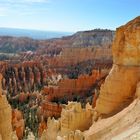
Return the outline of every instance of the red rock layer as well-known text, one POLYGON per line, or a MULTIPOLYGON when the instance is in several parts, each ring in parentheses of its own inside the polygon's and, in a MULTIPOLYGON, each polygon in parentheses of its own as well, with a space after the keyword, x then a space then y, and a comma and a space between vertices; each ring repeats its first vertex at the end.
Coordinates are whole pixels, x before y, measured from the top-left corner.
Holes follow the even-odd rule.
POLYGON ((21 112, 18 110, 16 109, 12 111, 12 126, 14 131, 15 129, 18 139, 21 140, 22 140, 24 133, 25 126, 23 116, 21 112))
POLYGON ((76 79, 65 79, 63 80, 58 83, 58 87, 45 87, 43 91, 43 94, 46 95, 45 99, 42 104, 40 110, 39 108, 39 113, 41 116, 41 113, 44 117, 45 118, 52 116, 56 117, 57 118, 59 117, 62 109, 62 106, 55 103, 52 103, 53 99, 57 98, 59 99, 65 96, 70 100, 71 100, 74 95, 79 95, 83 97, 86 96, 86 93, 91 90, 96 81, 102 77, 104 77, 106 75, 106 71, 100 72, 97 70, 93 70, 92 75, 82 75, 76 79))

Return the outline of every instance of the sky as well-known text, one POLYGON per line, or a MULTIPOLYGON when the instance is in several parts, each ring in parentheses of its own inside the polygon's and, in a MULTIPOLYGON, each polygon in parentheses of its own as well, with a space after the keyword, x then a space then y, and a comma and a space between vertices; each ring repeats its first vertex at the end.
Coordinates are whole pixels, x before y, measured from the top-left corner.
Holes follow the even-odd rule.
POLYGON ((25 29, 47 30, 48 31, 58 31, 73 32, 87 30, 91 30, 97 28, 107 29, 111 29, 115 30, 118 27, 124 24, 135 17, 140 15, 140 0, 0 0, 0 27, 20 28, 25 29))

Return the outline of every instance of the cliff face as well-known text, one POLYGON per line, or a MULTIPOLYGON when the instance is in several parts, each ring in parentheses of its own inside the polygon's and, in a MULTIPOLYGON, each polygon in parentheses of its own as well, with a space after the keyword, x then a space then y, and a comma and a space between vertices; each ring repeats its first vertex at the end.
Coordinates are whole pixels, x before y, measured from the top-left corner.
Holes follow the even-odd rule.
POLYGON ((129 66, 139 66, 140 64, 140 47, 139 49, 140 41, 140 17, 138 17, 132 21, 128 22, 126 25, 122 26, 121 27, 117 29, 116 36, 115 40, 113 44, 113 60, 115 64, 129 66))
POLYGON ((99 98, 97 101, 96 105, 96 109, 99 114, 106 115, 112 115, 115 113, 116 113, 125 107, 130 103, 131 103, 134 97, 136 86, 136 85, 139 80, 140 73, 139 75, 140 68, 135 67, 119 66, 114 64, 114 65, 108 76, 105 81, 105 82, 101 87, 99 98))
POLYGON ((115 113, 126 106, 131 102, 132 102, 135 92, 137 83, 140 79, 140 66, 139 68, 140 62, 140 50, 139 46, 140 42, 140 17, 138 17, 125 25, 118 28, 116 32, 116 36, 113 45, 113 58, 114 64, 111 71, 106 79, 104 84, 101 87, 99 98, 96 105, 96 109, 99 114, 105 114, 103 115, 115 113))
POLYGON ((54 57, 50 59, 48 59, 49 66, 52 67, 66 67, 67 69, 67 66, 78 64, 78 63, 90 60, 94 61, 95 60, 100 60, 103 64, 103 62, 106 63, 106 61, 110 60, 111 62, 112 58, 111 48, 106 48, 102 47, 96 48, 98 47, 90 47, 88 48, 80 47, 78 48, 63 48, 60 54, 60 55, 54 57))
POLYGON ((72 47, 80 47, 95 46, 99 47, 102 46, 107 47, 111 47, 111 46, 115 32, 110 30, 95 29, 95 30, 88 31, 78 32, 71 37, 72 42, 73 41, 72 45, 74 46, 72 47))

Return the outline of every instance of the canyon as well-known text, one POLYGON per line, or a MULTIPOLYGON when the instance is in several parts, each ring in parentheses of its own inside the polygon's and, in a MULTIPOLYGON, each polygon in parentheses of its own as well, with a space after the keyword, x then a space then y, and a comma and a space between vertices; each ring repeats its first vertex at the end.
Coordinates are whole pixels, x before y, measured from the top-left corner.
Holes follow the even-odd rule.
MULTIPOLYGON (((133 20, 129 22, 125 25, 117 29, 115 39, 113 43, 113 66, 107 77, 101 87, 98 99, 94 108, 89 107, 89 110, 92 110, 92 116, 91 116, 93 124, 87 128, 83 128, 88 124, 86 120, 86 122, 82 128, 78 127, 74 129, 72 128, 79 122, 75 120, 75 123, 69 123, 69 121, 64 121, 65 123, 64 125, 62 121, 67 119, 72 121, 73 116, 81 110, 79 103, 70 103, 72 104, 76 104, 77 108, 73 107, 69 107, 70 105, 69 103, 67 107, 62 110, 61 116, 57 121, 53 119, 48 121, 48 127, 45 134, 43 132, 43 138, 46 134, 46 139, 53 140, 57 139, 58 140, 78 140, 82 139, 89 140, 98 139, 96 140, 107 139, 132 139, 130 138, 138 139, 139 137, 138 132, 139 128, 137 128, 140 119, 139 116, 139 82, 140 78, 139 74, 140 70, 139 65, 139 57, 140 31, 140 17, 138 17, 133 20), (53 132, 54 136, 48 136, 48 132, 53 132), (68 119, 69 114, 71 119, 68 119), (129 127, 135 128, 134 130, 129 127), (71 112, 73 112, 71 117, 71 112), (69 128, 68 130, 64 128, 69 128), (73 125, 73 127, 70 126, 73 125)), ((78 120, 78 115, 76 119, 78 120)))
POLYGON ((117 140, 125 139, 124 140, 138 139, 140 136, 139 131, 140 117, 140 113, 139 109, 140 105, 140 59, 139 55, 140 35, 140 17, 138 17, 120 27, 116 31, 96 29, 95 30, 79 32, 71 36, 59 38, 60 39, 39 40, 35 40, 28 38, 0 37, 0 50, 5 54, 15 53, 16 55, 13 56, 3 57, 0 63, 0 79, 1 83, 0 90, 0 139, 5 140, 33 140, 37 139, 44 140, 117 140), (2 51, 6 47, 6 52, 2 51))
MULTIPOLYGON (((101 69, 103 70, 99 72, 99 70, 93 70, 91 75, 83 75, 79 77, 77 78, 79 79, 65 79, 61 80, 58 84, 58 86, 48 87, 44 87, 43 91, 42 91, 45 96, 45 98, 43 101, 43 102, 38 111, 39 114, 45 118, 52 117, 59 118, 62 110, 62 104, 65 104, 69 102, 67 101, 74 101, 72 100, 83 102, 83 104, 87 102, 86 100, 88 97, 91 98, 92 94, 94 94, 95 87, 96 87, 97 83, 100 88, 101 80, 108 74, 108 69, 101 69), (98 82, 99 80, 100 82, 98 82)), ((91 100, 93 99, 89 99, 90 103, 93 101, 91 100)))
MULTIPOLYGON (((78 101, 83 102, 82 106, 85 106, 88 101, 92 104, 92 98, 103 82, 109 71, 112 65, 112 60, 111 45, 114 35, 114 31, 108 30, 91 30, 93 31, 80 32, 68 37, 64 37, 59 39, 43 40, 35 40, 28 38, 4 37, 0 37, 0 47, 2 58, 0 62, 0 70, 3 76, 2 81, 2 94, 7 97, 12 109, 11 114, 11 120, 9 116, 11 122, 12 134, 13 139, 30 139, 41 138, 44 132, 44 130, 48 128, 47 120, 51 117, 59 118, 63 109, 64 104, 68 104, 68 101, 78 101), (3 55, 9 56, 4 58, 3 55)), ((94 105, 96 101, 94 97, 94 105)))

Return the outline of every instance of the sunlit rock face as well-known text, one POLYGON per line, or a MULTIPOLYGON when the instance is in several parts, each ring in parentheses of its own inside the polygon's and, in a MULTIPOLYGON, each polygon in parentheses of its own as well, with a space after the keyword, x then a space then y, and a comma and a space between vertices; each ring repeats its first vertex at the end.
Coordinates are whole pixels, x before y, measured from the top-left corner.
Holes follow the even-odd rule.
POLYGON ((12 116, 11 112, 11 108, 7 101, 7 99, 5 95, 2 95, 2 91, 1 84, 2 76, 0 73, 0 133, 2 140, 11 140, 12 128, 11 123, 11 119, 12 117, 11 114, 12 116))
POLYGON ((117 29, 115 40, 113 44, 113 60, 115 64, 129 66, 140 66, 140 16, 129 22, 125 25, 117 29))
POLYGON ((96 109, 99 114, 109 115, 110 114, 115 113, 123 108, 130 103, 133 99, 136 87, 137 82, 140 80, 140 33, 140 17, 137 17, 137 18, 129 22, 125 25, 117 29, 116 36, 113 45, 113 58, 114 64, 111 71, 106 79, 104 84, 101 87, 99 98, 96 105, 96 109))
POLYGON ((88 129, 91 124, 92 120, 92 107, 88 104, 87 103, 86 108, 82 108, 80 103, 70 102, 69 102, 67 106, 63 109, 62 108, 61 119, 61 131, 62 135, 71 131, 74 131, 78 129, 79 130, 83 131, 88 129))
POLYGON ((91 126, 92 122, 92 111, 93 113, 92 107, 88 104, 87 103, 85 108, 82 108, 80 103, 73 102, 69 102, 62 110, 61 114, 61 118, 58 119, 60 120, 50 119, 49 117, 47 124, 47 131, 42 134, 41 140, 57 140, 55 139, 62 140, 81 140, 79 139, 84 137, 83 136, 81 132, 82 131, 86 130, 91 126), (75 139, 71 139, 74 138, 75 136, 75 139), (78 128, 78 132, 77 130, 78 128), (72 131, 74 132, 71 132, 72 131))
POLYGON ((129 104, 133 100, 136 87, 137 82, 139 81, 140 75, 140 68, 134 67, 130 67, 114 65, 112 68, 111 72, 110 72, 108 77, 106 78, 105 82, 101 87, 99 98, 97 101, 96 108, 97 111, 101 114, 107 115, 110 114, 110 115, 116 113, 122 109, 129 104))

